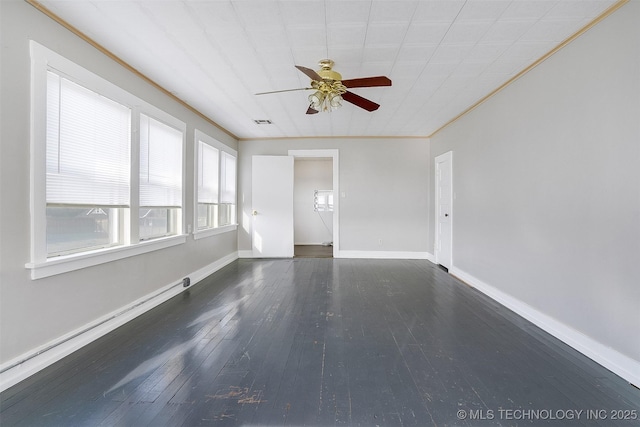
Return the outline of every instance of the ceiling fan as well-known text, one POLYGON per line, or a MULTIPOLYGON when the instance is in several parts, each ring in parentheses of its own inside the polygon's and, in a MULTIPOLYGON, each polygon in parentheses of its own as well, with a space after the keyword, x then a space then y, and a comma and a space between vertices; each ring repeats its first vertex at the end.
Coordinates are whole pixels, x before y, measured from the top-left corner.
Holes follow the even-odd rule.
POLYGON ((310 87, 300 88, 258 93, 255 95, 260 95, 303 90, 315 90, 315 92, 308 97, 310 104, 307 110, 306 114, 315 114, 321 111, 329 111, 341 106, 343 100, 353 104, 370 112, 377 110, 381 105, 362 97, 348 90, 349 88, 366 87, 391 86, 392 82, 388 77, 382 76, 368 77, 343 80, 341 74, 333 70, 334 61, 328 59, 324 59, 318 62, 321 68, 317 72, 309 68, 296 65, 295 67, 311 79, 310 87))

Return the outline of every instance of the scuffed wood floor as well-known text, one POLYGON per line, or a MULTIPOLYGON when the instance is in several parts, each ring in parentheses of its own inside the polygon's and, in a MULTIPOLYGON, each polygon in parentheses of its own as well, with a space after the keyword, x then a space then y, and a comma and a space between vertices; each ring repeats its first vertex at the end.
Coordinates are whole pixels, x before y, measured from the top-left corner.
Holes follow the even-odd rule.
POLYGON ((475 291, 427 261, 317 259, 299 258, 286 260, 238 260, 183 293, 0 395, 2 426, 95 426, 328 425, 394 426, 467 425, 638 425, 636 421, 615 421, 608 419, 587 419, 587 410, 640 412, 640 391, 518 316, 475 291))

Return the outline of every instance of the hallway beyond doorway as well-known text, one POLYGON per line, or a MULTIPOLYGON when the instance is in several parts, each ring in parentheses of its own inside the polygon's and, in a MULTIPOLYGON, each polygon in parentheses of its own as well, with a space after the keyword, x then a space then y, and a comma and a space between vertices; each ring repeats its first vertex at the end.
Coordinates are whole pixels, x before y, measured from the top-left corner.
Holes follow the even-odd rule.
POLYGON ((333 258, 333 246, 317 245, 294 245, 294 258, 333 258))

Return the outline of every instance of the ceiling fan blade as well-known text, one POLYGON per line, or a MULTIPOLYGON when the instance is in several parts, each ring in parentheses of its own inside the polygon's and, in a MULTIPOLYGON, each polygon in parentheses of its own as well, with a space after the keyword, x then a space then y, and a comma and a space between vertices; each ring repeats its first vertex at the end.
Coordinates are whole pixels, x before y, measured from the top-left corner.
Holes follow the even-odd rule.
POLYGON ((310 106, 309 106, 306 112, 306 114, 315 114, 319 113, 319 111, 314 109, 310 106))
POLYGON ((256 95, 261 95, 277 93, 288 92, 294 91, 309 90, 314 89, 312 88, 298 88, 294 89, 290 89, 274 91, 265 92, 259 93, 254 94, 256 95))
POLYGON ((310 78, 315 81, 321 81, 323 80, 321 76, 315 71, 311 69, 304 67, 296 65, 295 67, 306 75, 310 78))
POLYGON ((353 104, 370 112, 377 110, 381 106, 374 102, 348 91, 341 95, 344 100, 353 104))
POLYGON ((370 77, 342 80, 342 84, 348 88, 363 87, 391 86, 392 84, 391 80, 385 76, 377 76, 373 77, 370 77))

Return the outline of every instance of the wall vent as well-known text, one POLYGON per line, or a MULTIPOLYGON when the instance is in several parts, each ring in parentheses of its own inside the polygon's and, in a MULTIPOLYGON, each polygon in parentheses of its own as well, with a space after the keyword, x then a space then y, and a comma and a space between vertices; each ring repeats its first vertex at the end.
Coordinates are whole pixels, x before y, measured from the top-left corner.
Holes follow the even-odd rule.
POLYGON ((268 125, 272 124, 272 121, 267 119, 255 119, 254 122, 259 125, 263 125, 267 124, 268 125))

